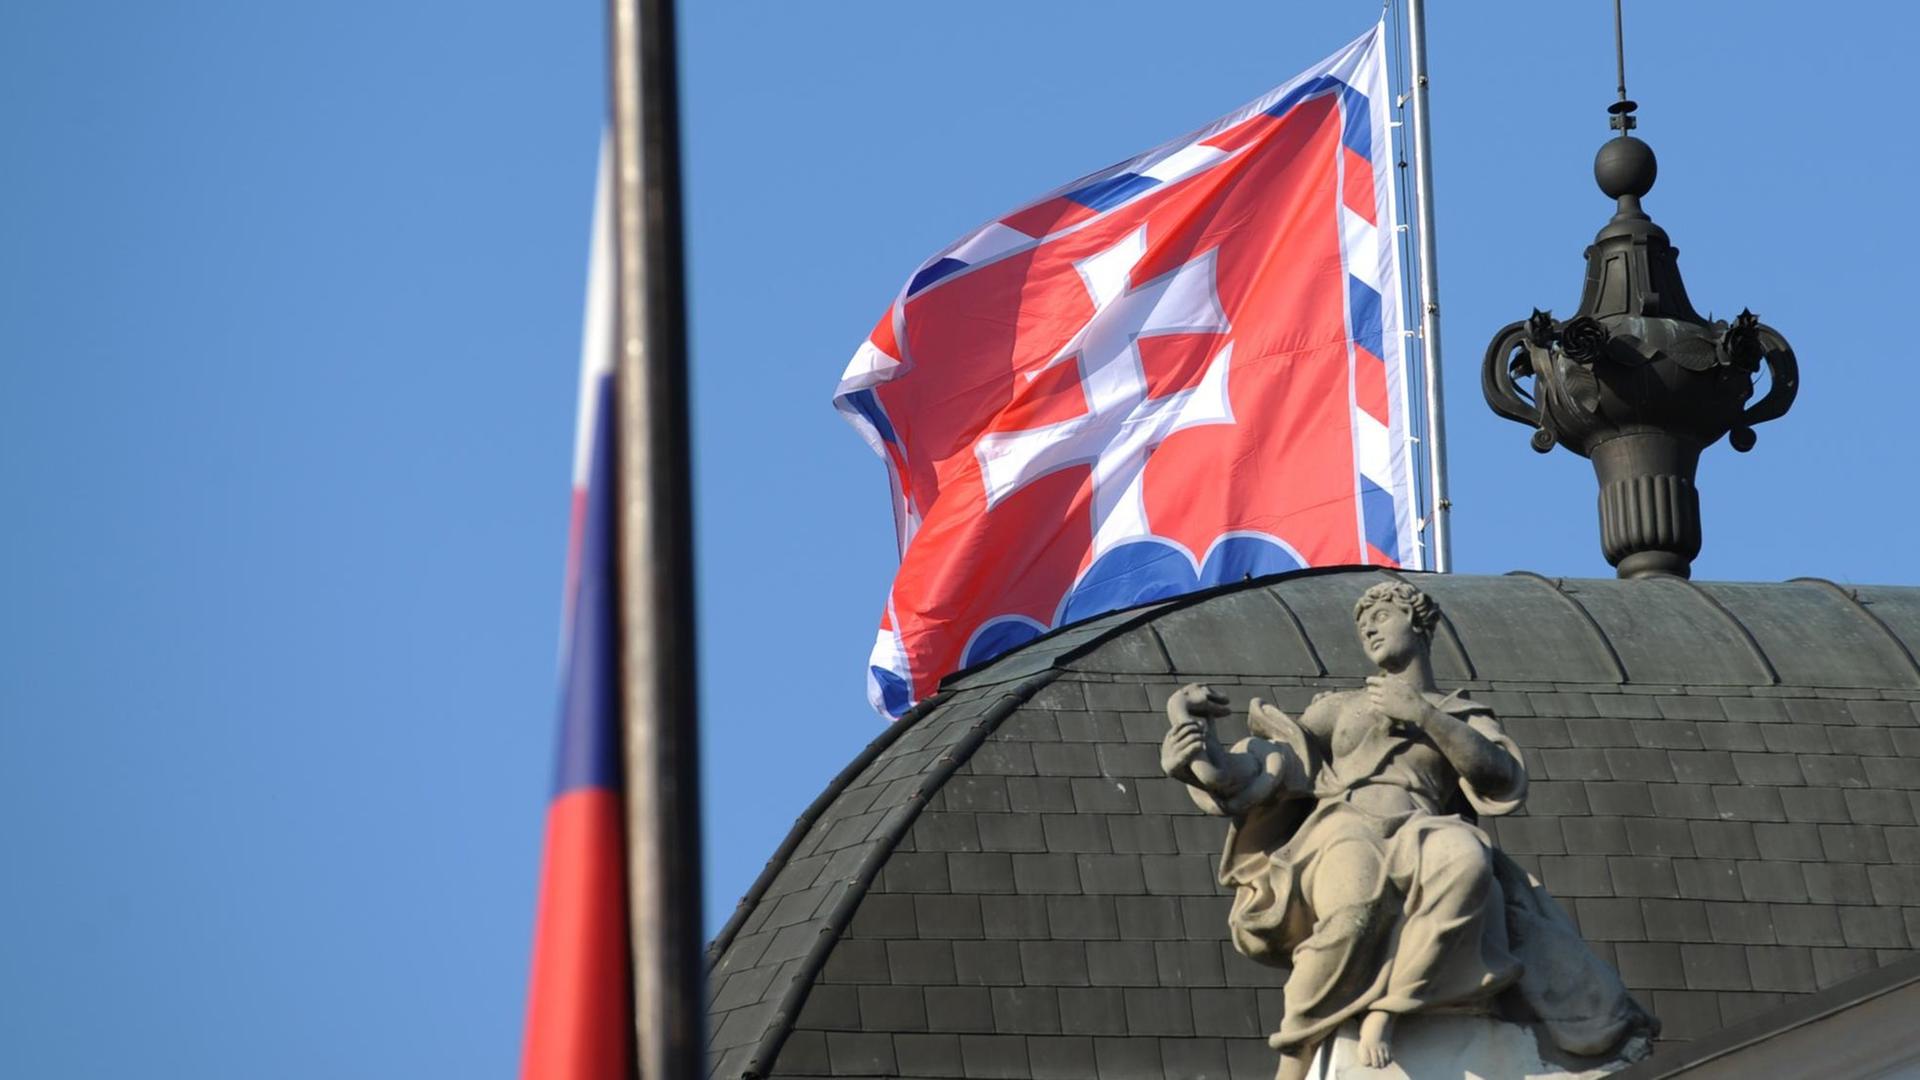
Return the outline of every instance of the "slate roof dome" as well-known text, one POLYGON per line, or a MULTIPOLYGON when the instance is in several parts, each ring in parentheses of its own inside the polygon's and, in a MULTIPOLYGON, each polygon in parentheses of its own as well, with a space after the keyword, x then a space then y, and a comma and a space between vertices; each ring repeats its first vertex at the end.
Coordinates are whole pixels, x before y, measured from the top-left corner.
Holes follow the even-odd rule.
MULTIPOLYGON (((1205 679, 1243 706, 1258 695, 1295 714, 1320 690, 1351 688, 1372 671, 1353 636, 1351 606, 1380 570, 1304 571, 1114 614, 1061 630, 959 677, 884 733, 809 808, 714 944, 710 1009, 711 1077, 1272 1077, 1278 1060, 1264 1039, 1280 1020, 1280 974, 1239 956, 1226 939, 1227 894, 1214 877, 1225 821, 1202 815, 1157 765, 1166 697, 1181 683, 1205 679)), ((1842 587, 1812 578, 1779 584, 1696 583, 1674 578, 1560 581, 1522 573, 1500 577, 1410 575, 1444 610, 1432 648, 1438 681, 1491 706, 1525 754, 1533 783, 1524 813, 1483 823, 1508 854, 1541 879, 1643 1003, 1663 1020, 1665 1046, 1703 1037, 1920 949, 1920 717, 1920 588, 1842 587)))

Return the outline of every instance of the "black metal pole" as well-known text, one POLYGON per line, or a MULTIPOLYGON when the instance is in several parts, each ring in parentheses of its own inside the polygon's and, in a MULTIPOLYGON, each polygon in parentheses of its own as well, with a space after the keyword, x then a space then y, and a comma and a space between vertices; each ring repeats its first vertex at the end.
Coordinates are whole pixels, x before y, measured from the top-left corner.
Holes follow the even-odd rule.
POLYGON ((700 819, 687 367, 674 10, 671 0, 610 0, 614 215, 615 219, 622 686, 638 1075, 649 1080, 691 1080, 704 1075, 700 819))

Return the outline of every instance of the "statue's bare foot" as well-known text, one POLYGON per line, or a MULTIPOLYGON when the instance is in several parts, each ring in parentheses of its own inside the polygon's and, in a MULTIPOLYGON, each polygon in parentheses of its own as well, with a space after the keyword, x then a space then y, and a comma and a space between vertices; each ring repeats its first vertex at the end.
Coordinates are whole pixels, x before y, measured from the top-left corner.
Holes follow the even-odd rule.
POLYGON ((1392 1013, 1375 1010, 1367 1013, 1361 1025, 1358 1042, 1358 1056, 1361 1064, 1370 1068, 1383 1068, 1392 1061, 1391 1044, 1391 1034, 1394 1017, 1392 1013))

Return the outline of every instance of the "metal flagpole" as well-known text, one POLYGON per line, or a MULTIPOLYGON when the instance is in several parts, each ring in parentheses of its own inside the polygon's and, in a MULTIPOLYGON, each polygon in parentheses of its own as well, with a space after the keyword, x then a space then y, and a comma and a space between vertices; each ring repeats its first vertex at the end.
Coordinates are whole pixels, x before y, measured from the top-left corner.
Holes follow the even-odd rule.
POLYGON ((1451 571, 1450 517, 1451 505, 1448 495, 1443 392, 1432 186, 1424 0, 1407 0, 1414 162, 1414 188, 1417 218, 1419 294, 1425 396, 1429 501, 1431 505, 1430 547, 1434 571, 1451 571))
POLYGON ((638 1075, 649 1080, 691 1080, 704 1074, 702 921, 687 371, 674 13, 672 0, 609 0, 617 295, 617 404, 622 706, 626 768, 628 861, 638 1075))

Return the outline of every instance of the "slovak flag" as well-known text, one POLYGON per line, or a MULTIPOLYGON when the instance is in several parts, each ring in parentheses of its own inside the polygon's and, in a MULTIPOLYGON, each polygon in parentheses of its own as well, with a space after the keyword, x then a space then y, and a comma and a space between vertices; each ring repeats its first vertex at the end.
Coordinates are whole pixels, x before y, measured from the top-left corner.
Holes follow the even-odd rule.
POLYGON ((901 558, 869 667, 869 698, 884 715, 898 717, 949 673, 987 660, 1056 627, 1106 612, 1242 578, 1325 564, 1418 565, 1404 363, 1384 26, 1378 26, 1323 62, 1224 118, 989 222, 922 264, 845 370, 834 403, 888 465, 901 558))
POLYGON ((548 812, 522 1056, 521 1080, 629 1080, 633 1023, 619 695, 614 497, 613 280, 609 219, 609 169, 604 146, 595 211, 578 406, 570 535, 564 602, 557 767, 548 812))

